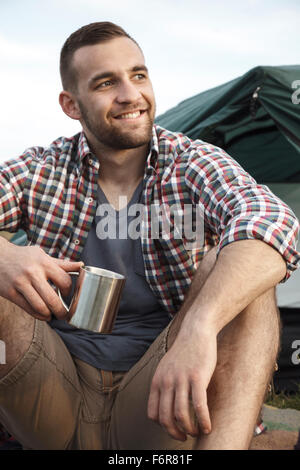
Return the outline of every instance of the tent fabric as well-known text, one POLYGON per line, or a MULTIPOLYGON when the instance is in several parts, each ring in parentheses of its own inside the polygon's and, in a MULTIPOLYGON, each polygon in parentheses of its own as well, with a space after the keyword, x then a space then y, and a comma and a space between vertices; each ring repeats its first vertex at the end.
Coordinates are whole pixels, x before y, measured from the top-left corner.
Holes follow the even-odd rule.
POLYGON ((242 76, 224 84, 203 92, 184 101, 155 119, 158 124, 172 131, 181 132, 193 139, 200 139, 223 148, 235 159, 259 182, 279 182, 300 181, 300 104, 293 102, 292 97, 296 90, 292 87, 295 81, 300 80, 300 64, 289 66, 259 66, 252 69, 242 76))

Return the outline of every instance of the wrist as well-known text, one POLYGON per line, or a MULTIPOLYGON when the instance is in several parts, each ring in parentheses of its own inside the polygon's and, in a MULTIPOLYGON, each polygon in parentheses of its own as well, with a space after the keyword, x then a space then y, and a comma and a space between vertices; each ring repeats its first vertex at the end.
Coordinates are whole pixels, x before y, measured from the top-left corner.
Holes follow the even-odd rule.
POLYGON ((205 336, 206 337, 217 337, 220 330, 218 327, 217 323, 214 319, 214 315, 202 315, 198 310, 197 314, 192 314, 191 312, 187 312, 182 322, 180 330, 179 335, 183 337, 189 338, 192 334, 201 337, 205 336))

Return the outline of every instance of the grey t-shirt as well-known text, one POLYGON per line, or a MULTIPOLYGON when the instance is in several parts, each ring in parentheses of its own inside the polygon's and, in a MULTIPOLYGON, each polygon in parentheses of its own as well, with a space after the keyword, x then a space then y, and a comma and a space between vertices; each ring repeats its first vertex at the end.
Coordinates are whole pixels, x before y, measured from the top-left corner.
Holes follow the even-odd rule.
POLYGON ((109 204, 102 190, 98 186, 98 204, 110 209, 96 216, 81 257, 85 265, 100 267, 123 274, 126 279, 115 324, 112 333, 108 335, 95 333, 72 327, 64 321, 53 319, 50 324, 64 341, 71 354, 99 369, 125 371, 130 369, 142 356, 154 340, 167 325, 171 318, 167 312, 159 303, 146 281, 140 238, 134 239, 128 235, 128 226, 135 216, 128 216, 129 208, 139 201, 142 190, 142 181, 136 189, 134 194, 127 207, 119 211, 115 211, 109 204), (111 227, 116 224, 115 238, 107 237, 108 227, 111 227))

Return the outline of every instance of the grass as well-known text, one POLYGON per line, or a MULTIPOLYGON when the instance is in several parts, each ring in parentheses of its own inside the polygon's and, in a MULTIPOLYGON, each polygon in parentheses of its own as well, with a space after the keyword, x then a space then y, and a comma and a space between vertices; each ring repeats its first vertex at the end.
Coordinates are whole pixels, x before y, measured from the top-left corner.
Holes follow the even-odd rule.
POLYGON ((276 407, 277 408, 283 408, 281 409, 289 408, 293 409, 300 410, 300 385, 298 385, 298 391, 294 393, 283 393, 285 392, 275 393, 273 390, 269 393, 265 402, 265 404, 276 407))

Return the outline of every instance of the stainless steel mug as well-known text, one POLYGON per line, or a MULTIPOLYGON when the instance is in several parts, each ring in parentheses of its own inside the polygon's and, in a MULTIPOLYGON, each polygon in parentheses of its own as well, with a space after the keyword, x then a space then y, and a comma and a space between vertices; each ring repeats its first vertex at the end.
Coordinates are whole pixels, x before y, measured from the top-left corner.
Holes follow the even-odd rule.
POLYGON ((108 334, 112 331, 119 305, 122 291, 126 280, 123 275, 105 269, 89 266, 82 266, 79 272, 68 273, 78 276, 73 297, 68 307, 62 298, 60 291, 58 291, 61 300, 68 313, 66 320, 73 326, 99 333, 108 334))

